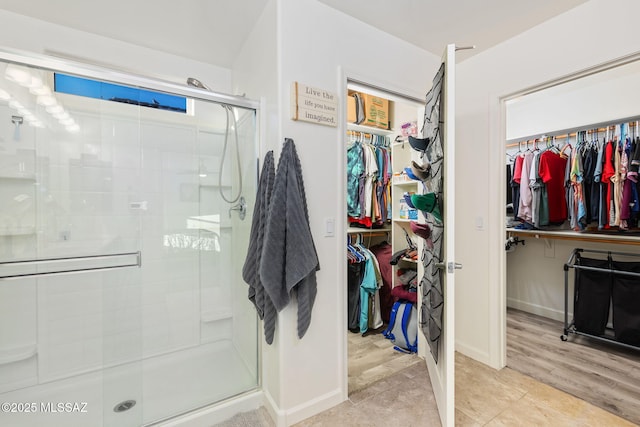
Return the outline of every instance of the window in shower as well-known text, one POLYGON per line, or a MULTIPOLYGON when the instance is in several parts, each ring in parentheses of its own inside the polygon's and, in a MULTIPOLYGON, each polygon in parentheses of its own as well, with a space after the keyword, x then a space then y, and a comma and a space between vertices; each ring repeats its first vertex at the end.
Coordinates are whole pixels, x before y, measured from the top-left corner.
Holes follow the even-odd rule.
POLYGON ((185 97, 128 86, 105 82, 58 73, 54 73, 54 91, 64 93, 123 103, 137 105, 152 108, 183 113, 187 113, 187 101, 185 97))

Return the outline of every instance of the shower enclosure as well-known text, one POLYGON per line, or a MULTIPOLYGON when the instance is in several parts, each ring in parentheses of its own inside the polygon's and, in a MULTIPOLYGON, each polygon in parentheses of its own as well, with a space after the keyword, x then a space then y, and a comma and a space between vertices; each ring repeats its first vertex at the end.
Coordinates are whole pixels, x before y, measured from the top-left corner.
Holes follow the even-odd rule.
POLYGON ((257 172, 257 102, 41 56, 0 50, 0 342, 0 425, 137 426, 152 424, 251 392, 259 386, 257 319, 240 274, 248 243, 257 172), (247 217, 241 219, 239 202, 226 203, 240 193, 247 202, 247 217))

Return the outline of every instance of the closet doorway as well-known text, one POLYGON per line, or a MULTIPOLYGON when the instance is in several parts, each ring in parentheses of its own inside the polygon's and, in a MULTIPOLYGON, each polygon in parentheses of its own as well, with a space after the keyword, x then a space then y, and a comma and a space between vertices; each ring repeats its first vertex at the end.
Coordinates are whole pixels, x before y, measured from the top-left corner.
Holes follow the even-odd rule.
MULTIPOLYGON (((393 305, 396 313, 403 312, 403 317, 410 326, 412 318, 417 330, 415 342, 406 346, 412 352, 416 351, 426 365, 439 417, 443 426, 454 425, 455 349, 455 289, 454 272, 463 266, 455 262, 455 198, 454 194, 455 158, 455 45, 447 45, 423 104, 417 97, 406 96, 404 91, 384 89, 392 86, 367 84, 343 73, 344 91, 350 100, 349 89, 375 90, 377 94, 360 93, 362 99, 368 96, 391 97, 389 104, 408 104, 407 120, 389 107, 387 111, 388 122, 379 123, 380 113, 376 111, 377 123, 395 133, 391 146, 391 163, 393 167, 389 192, 391 207, 388 217, 381 217, 390 229, 392 259, 398 257, 389 280, 392 286, 390 293, 398 289, 412 292, 410 283, 404 284, 407 275, 415 274, 417 283, 412 293, 417 293, 416 302, 411 311, 412 302, 406 303, 403 308, 393 305), (417 117, 414 133, 410 133, 414 123, 412 117, 417 117), (417 247, 417 255, 414 260, 410 255, 417 247), (415 211, 412 219, 409 207, 415 211), (401 217, 401 211, 408 217, 401 217), (412 268, 413 261, 418 265, 412 268)), ((354 311, 357 288, 365 287, 351 284, 345 271, 345 310, 347 320, 354 311)), ((346 192, 352 191, 358 180, 358 175, 350 175, 354 157, 346 154, 346 192)), ((357 95, 353 116, 357 121, 368 119, 359 115, 357 95)), ((361 313, 366 313, 369 297, 360 299, 361 313)), ((358 198, 358 191, 346 196, 348 209, 352 200, 358 198)), ((347 253, 351 253, 352 237, 346 231, 347 253)), ((359 333, 366 333, 367 325, 361 319, 359 333)), ((345 124, 346 131, 363 131, 349 128, 353 125, 345 124)), ((356 141, 348 149, 355 147, 359 149, 356 141)), ((345 360, 349 352, 345 344, 345 360)), ((346 216, 349 223, 357 222, 346 216)), ((348 372, 349 362, 343 365, 348 372)))
MULTIPOLYGON (((615 225, 605 227, 594 218, 583 220, 580 213, 567 202, 567 220, 561 223, 546 225, 536 223, 535 214, 524 221, 513 218, 527 216, 518 210, 523 204, 517 200, 517 185, 502 192, 502 209, 507 205, 503 285, 506 298, 505 333, 507 366, 573 395, 637 424, 640 420, 637 402, 640 397, 639 381, 640 351, 621 347, 611 342, 603 342, 588 336, 569 334, 567 342, 561 340, 564 330, 574 319, 574 270, 569 270, 566 293, 564 267, 575 249, 615 252, 638 253, 640 234, 636 220, 630 220, 627 230, 615 225)), ((640 54, 636 54, 502 98, 506 145, 500 154, 510 164, 518 156, 553 150, 566 152, 568 163, 578 158, 583 161, 586 150, 599 149, 613 139, 623 150, 626 139, 638 135, 635 121, 640 119, 640 109, 631 97, 618 96, 640 89, 640 54)), ((606 300, 608 311, 607 328, 613 328, 614 305, 606 300)), ((536 171, 535 160, 531 170, 536 171)), ((530 173, 534 185, 536 178, 530 173)))
MULTIPOLYGON (((417 286, 418 268, 418 238, 411 233, 409 216, 417 218, 417 211, 409 213, 403 197, 404 193, 414 194, 418 188, 418 181, 407 179, 403 168, 410 166, 412 151, 407 139, 410 134, 417 136, 418 126, 422 119, 422 101, 385 89, 389 86, 347 80, 346 89, 349 113, 346 122, 347 186, 358 182, 357 173, 364 174, 364 181, 360 181, 360 189, 373 196, 367 201, 357 201, 347 193, 347 211, 345 220, 347 224, 347 276, 344 284, 348 291, 346 314, 347 321, 348 395, 357 398, 359 392, 421 361, 416 353, 404 353, 394 349, 394 344, 383 335, 389 324, 392 308, 400 288, 406 289, 406 294, 417 286), (372 263, 376 274, 378 290, 369 295, 360 293, 368 263, 372 263), (375 123, 366 109, 375 103, 382 109, 375 123), (414 248, 412 253, 392 261, 393 253, 414 248), (361 169, 353 166, 356 149, 358 157, 364 158, 361 169), (370 307, 369 311, 363 308, 363 294, 370 307), (367 312, 367 323, 362 323, 362 312, 367 312)), ((410 297, 416 298, 417 293, 413 292, 410 297)))

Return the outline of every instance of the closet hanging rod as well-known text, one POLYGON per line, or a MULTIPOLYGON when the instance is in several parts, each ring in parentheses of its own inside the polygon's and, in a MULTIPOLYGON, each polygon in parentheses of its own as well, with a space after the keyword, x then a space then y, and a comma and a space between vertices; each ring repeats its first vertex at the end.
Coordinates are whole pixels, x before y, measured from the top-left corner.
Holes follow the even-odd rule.
MULTIPOLYGON (((524 140, 520 140, 520 142, 505 144, 507 148, 519 146, 524 142, 535 141, 539 142, 543 142, 547 138, 564 139, 568 138, 576 137, 578 132, 585 132, 590 135, 596 131, 593 129, 589 129, 584 131, 573 132, 566 134, 551 136, 541 137, 533 139, 524 140)), ((607 128, 606 127, 597 129, 597 133, 603 133, 609 130, 615 130, 616 125, 612 125, 607 128)), ((631 127, 635 127, 636 125, 634 121, 629 123, 624 123, 631 127)))
POLYGON ((378 237, 387 236, 388 234, 388 232, 369 232, 371 233, 366 233, 367 235, 367 237, 378 237))
POLYGON ((549 134, 542 133, 527 135, 520 136, 522 137, 506 139, 507 147, 512 146, 516 146, 511 144, 528 140, 533 140, 539 138, 557 135, 562 135, 573 134, 578 131, 586 130, 589 132, 597 128, 599 132, 603 132, 609 129, 614 129, 616 125, 624 124, 629 126, 630 128, 635 127, 637 121, 640 120, 640 116, 633 116, 610 121, 590 124, 557 130, 549 134))
POLYGON ((374 135, 372 134, 359 131, 347 130, 347 135, 352 136, 363 136, 369 138, 370 138, 374 135))
POLYGON ((360 136, 371 139, 371 138, 380 137, 384 137, 383 135, 379 135, 379 134, 365 132, 363 131, 347 130, 347 135, 350 136, 355 136, 360 137, 360 136))
POLYGON ((389 232, 390 231, 384 232, 368 232, 365 230, 361 231, 349 231, 348 234, 366 234, 367 237, 379 237, 388 236, 389 232))
POLYGON ((640 246, 640 239, 635 235, 625 236, 619 233, 614 234, 606 233, 581 233, 568 230, 560 231, 528 230, 506 229, 509 235, 528 237, 532 237, 538 239, 547 239, 573 241, 579 241, 599 243, 625 245, 636 246, 640 246))

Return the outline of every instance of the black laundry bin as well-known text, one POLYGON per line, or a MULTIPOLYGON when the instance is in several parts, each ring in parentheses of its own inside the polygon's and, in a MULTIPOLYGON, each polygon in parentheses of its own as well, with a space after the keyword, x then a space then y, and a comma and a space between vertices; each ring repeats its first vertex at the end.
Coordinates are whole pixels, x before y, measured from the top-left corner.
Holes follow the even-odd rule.
MULTIPOLYGON (((636 346, 640 346, 640 278, 613 272, 612 300, 613 314, 613 327, 616 340, 628 344, 636 346)), ((613 270, 636 273, 640 273, 640 263, 636 262, 627 262, 613 261, 613 270)))
POLYGON ((603 269, 605 271, 595 271, 578 268, 575 269, 574 293, 574 326, 577 331, 593 335, 601 336, 604 335, 609 316, 609 312, 612 292, 612 275, 610 272, 611 265, 609 260, 604 260, 588 258, 578 256, 574 265, 603 269))

